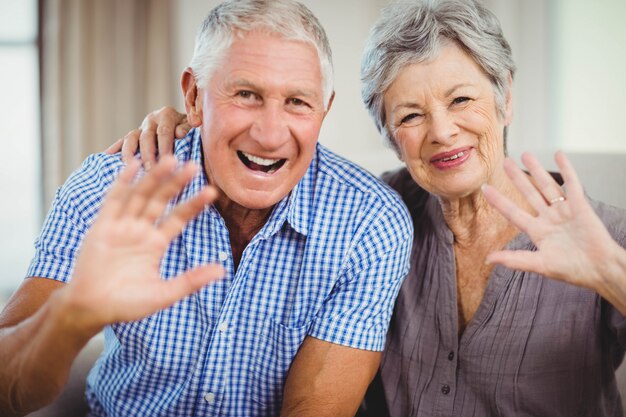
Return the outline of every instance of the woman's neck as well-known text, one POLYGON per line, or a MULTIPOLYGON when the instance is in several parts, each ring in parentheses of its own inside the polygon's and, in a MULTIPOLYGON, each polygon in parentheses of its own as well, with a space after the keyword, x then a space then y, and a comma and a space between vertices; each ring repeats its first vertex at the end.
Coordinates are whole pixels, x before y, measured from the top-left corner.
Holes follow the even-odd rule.
MULTIPOLYGON (((510 240, 520 231, 487 202, 481 190, 479 189, 471 194, 457 199, 448 199, 440 198, 444 220, 454 236, 455 244, 461 247, 470 247, 487 242, 492 242, 498 246, 510 240)), ((530 212, 531 208, 521 194, 515 187, 508 177, 504 176, 500 181, 492 181, 491 185, 498 189, 503 195, 530 212)))

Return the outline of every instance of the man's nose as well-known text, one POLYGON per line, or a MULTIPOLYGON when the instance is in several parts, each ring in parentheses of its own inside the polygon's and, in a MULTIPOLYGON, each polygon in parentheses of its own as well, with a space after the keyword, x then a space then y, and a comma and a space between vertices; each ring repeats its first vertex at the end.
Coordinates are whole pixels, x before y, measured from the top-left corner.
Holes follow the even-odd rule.
POLYGON ((275 101, 267 101, 259 111, 250 131, 251 138, 258 142, 263 147, 270 150, 279 148, 289 139, 291 135, 287 120, 287 116, 282 104, 275 101))

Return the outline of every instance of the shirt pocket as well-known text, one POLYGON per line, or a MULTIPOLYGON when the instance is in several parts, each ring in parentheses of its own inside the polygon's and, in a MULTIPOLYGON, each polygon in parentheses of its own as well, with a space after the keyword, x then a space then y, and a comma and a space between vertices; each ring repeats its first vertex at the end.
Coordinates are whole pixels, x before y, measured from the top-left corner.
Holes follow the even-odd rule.
POLYGON ((310 327, 310 323, 296 327, 288 327, 269 319, 264 325, 261 335, 258 339, 258 350, 253 362, 253 383, 251 389, 251 400, 260 405, 264 415, 271 415, 278 414, 282 402, 283 390, 287 374, 291 364, 310 327))

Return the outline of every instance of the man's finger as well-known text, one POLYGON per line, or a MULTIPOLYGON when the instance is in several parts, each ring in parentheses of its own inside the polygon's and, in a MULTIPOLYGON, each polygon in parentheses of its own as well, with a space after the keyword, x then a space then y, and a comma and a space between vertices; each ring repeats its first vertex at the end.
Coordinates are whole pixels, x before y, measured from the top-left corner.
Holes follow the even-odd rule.
POLYGON ((182 191, 198 173, 198 167, 192 163, 188 163, 175 174, 159 185, 143 209, 141 216, 149 222, 153 223, 162 216, 171 199, 180 194, 182 191))
POLYGON ((170 156, 155 165, 151 171, 145 174, 133 188, 132 193, 129 194, 123 209, 125 214, 130 217, 135 217, 140 215, 146 206, 165 181, 166 182, 173 176, 177 175, 175 172, 177 162, 175 158, 170 156))
POLYGON ((205 187, 197 194, 186 202, 180 204, 160 223, 159 228, 167 239, 170 241, 180 234, 188 222, 198 215, 207 205, 212 203, 216 199, 218 194, 216 189, 212 187, 205 187))
POLYGON ((225 277, 225 270, 220 264, 210 264, 187 271, 176 278, 172 280, 162 281, 163 290, 158 292, 162 295, 159 308, 162 309, 168 307, 178 301, 194 293, 206 285, 225 277))
POLYGON ((120 173, 118 177, 114 182, 104 198, 103 204, 99 212, 98 220, 105 218, 116 217, 123 213, 123 206, 128 197, 129 193, 132 193, 132 182, 140 167, 140 162, 132 158, 128 164, 120 173))

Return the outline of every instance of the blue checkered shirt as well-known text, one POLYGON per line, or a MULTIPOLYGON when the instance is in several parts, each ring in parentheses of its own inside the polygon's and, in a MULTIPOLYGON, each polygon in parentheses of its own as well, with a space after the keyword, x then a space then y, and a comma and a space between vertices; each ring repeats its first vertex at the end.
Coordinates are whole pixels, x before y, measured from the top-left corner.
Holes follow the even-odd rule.
MULTIPOLYGON (((408 271, 408 260, 412 238, 411 220, 403 204, 393 192, 365 171, 318 145, 312 164, 294 190, 276 205, 266 224, 247 246, 235 274, 227 227, 215 207, 208 207, 172 242, 162 260, 161 271, 163 279, 170 279, 190 268, 211 262, 221 262, 227 270, 226 279, 206 287, 168 308, 139 321, 112 325, 105 329, 105 349, 88 376, 86 396, 93 416, 271 416, 279 414, 284 383, 291 363, 306 336, 359 349, 382 350, 394 302, 402 280, 408 271)), ((70 280, 79 245, 88 228, 93 222, 105 192, 122 166, 119 155, 91 155, 59 190, 36 244, 36 253, 27 274, 66 282, 70 280)), ((180 161, 202 161, 202 148, 199 130, 192 130, 186 138, 177 142, 175 153, 180 161)), ((194 194, 208 181, 202 173, 178 197, 182 200, 194 194)))

